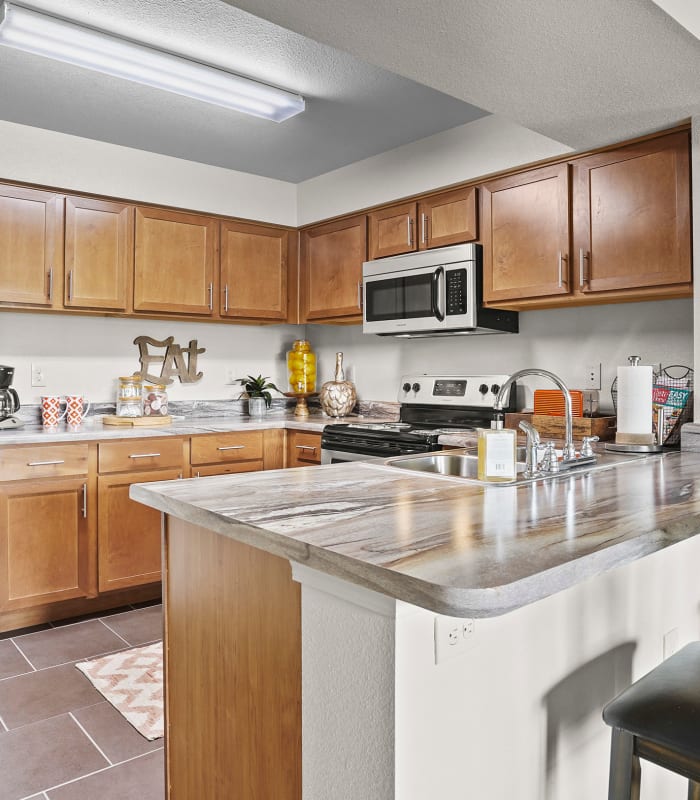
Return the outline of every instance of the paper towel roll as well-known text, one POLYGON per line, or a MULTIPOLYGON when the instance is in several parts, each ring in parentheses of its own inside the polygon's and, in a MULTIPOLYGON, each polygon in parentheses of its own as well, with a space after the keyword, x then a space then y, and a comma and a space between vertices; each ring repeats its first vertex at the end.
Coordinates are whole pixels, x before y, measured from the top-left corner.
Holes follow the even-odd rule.
POLYGON ((623 442, 641 444, 653 442, 652 425, 652 397, 653 371, 651 366, 639 366, 620 366, 617 370, 617 433, 616 440, 619 444, 623 442))

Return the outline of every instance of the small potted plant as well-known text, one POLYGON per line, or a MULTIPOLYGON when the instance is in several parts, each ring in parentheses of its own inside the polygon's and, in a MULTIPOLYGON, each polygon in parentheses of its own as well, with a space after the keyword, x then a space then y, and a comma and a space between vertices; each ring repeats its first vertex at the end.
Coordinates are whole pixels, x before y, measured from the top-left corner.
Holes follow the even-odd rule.
POLYGON ((259 417, 264 415, 271 405, 272 398, 269 390, 279 391, 275 384, 268 381, 268 377, 263 377, 261 374, 256 377, 249 375, 244 378, 240 378, 236 380, 244 387, 244 392, 248 399, 248 411, 250 416, 259 417))

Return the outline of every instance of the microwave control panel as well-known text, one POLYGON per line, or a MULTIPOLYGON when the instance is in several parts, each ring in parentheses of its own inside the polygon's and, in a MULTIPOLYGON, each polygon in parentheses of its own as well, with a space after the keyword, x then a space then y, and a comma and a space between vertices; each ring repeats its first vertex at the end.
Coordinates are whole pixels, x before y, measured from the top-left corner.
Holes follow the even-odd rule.
POLYGON ((446 312, 448 316, 457 315, 464 315, 467 310, 467 276, 465 268, 446 270, 446 312))

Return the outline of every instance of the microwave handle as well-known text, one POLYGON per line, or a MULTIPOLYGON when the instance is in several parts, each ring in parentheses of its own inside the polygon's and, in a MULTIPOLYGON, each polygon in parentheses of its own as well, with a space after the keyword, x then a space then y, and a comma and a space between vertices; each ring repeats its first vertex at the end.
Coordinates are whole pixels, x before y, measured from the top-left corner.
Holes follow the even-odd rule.
POLYGON ((438 303, 439 299, 439 287, 440 277, 444 275, 444 267, 440 266, 434 272, 431 279, 431 300, 432 312, 438 321, 442 322, 444 319, 444 313, 440 311, 438 303))

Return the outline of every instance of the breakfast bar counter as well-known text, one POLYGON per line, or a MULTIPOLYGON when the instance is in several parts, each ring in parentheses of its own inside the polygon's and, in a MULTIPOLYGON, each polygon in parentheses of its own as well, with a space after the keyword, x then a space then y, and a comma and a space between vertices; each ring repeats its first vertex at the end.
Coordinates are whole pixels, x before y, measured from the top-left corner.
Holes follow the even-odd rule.
MULTIPOLYGON (((616 467, 515 486, 497 486, 405 471, 374 461, 131 486, 131 497, 164 512, 168 775, 171 798, 275 797, 284 800, 449 800, 466 797, 580 800, 605 795, 609 738, 599 714, 603 704, 681 644, 698 635, 700 533, 700 454, 684 451, 630 461, 616 467)), ((651 799, 671 796, 663 774, 647 777, 651 799)))

